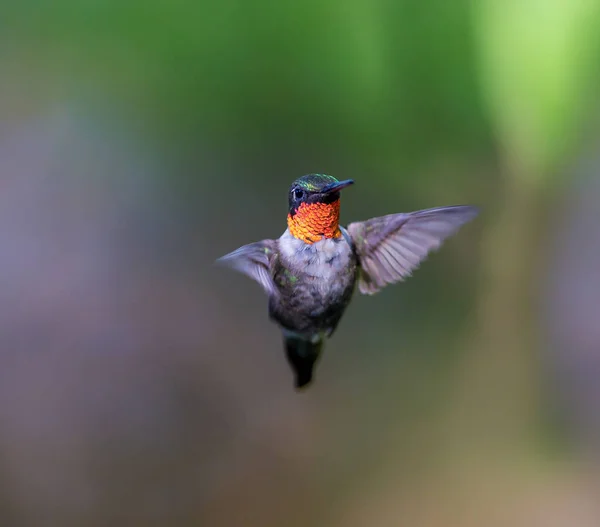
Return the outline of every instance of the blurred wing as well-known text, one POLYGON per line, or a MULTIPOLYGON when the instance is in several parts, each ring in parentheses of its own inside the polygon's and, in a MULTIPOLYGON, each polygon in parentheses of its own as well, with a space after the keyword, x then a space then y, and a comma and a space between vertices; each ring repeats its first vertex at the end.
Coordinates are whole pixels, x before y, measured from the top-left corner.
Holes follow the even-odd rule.
POLYGON ((277 291, 270 272, 270 262, 274 254, 275 244, 275 240, 265 240, 243 246, 232 252, 218 259, 216 263, 220 265, 224 265, 244 274, 248 276, 260 284, 264 290, 269 296, 277 293, 277 291))
POLYGON ((469 206, 451 206, 406 213, 393 214, 375 218, 362 222, 351 223, 347 228, 354 243, 361 267, 359 282, 359 291, 364 294, 374 294, 387 285, 401 281, 410 276, 431 251, 438 249, 446 238, 457 232, 463 224, 473 219, 478 213, 478 208, 469 206))

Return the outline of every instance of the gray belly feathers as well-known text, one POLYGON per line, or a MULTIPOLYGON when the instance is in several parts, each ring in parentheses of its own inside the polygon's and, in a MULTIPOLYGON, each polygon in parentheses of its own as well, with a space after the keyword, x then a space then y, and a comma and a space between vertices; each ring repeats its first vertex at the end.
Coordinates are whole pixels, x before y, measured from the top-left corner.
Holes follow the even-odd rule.
POLYGON ((307 244, 293 236, 287 231, 278 239, 278 262, 274 270, 274 280, 281 293, 276 301, 270 306, 271 316, 287 330, 306 335, 321 333, 329 334, 333 331, 351 298, 356 278, 357 265, 353 251, 346 238, 324 239, 313 244, 307 244))

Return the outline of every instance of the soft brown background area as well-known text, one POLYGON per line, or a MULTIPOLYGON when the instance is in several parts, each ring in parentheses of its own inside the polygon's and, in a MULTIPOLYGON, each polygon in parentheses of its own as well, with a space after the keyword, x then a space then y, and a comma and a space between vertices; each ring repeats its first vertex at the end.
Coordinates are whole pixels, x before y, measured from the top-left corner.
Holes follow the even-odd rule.
POLYGON ((594 527, 600 524, 600 181, 598 81, 600 17, 593 2, 337 2, 272 5, 268 2, 60 2, 29 2, 2 7, 0 29, 0 526, 237 526, 594 527), (481 205, 483 214, 427 261, 412 279, 371 298, 357 296, 322 359, 313 388, 296 394, 277 330, 267 319, 265 297, 249 279, 213 266, 214 259, 244 243, 283 232, 288 186, 295 176, 318 171, 356 180, 341 206, 343 221, 460 202, 481 205))

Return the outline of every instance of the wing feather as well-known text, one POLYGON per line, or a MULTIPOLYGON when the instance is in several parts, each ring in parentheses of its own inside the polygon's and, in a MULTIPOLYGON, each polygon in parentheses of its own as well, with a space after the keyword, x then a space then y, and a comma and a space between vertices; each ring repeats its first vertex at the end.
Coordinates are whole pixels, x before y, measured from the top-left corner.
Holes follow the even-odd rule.
POLYGON ((445 239, 456 233, 461 226, 477 216, 478 208, 470 206, 450 206, 423 210, 410 213, 393 214, 350 224, 348 229, 361 265, 361 273, 359 281, 359 290, 364 294, 374 294, 387 285, 401 281, 408 277, 432 251, 439 249, 445 239))
POLYGON ((217 264, 226 266, 235 270, 248 276, 260 284, 263 289, 269 296, 277 294, 277 289, 271 275, 271 261, 275 254, 275 248, 276 242, 273 240, 264 240, 243 246, 228 254, 216 260, 217 264))

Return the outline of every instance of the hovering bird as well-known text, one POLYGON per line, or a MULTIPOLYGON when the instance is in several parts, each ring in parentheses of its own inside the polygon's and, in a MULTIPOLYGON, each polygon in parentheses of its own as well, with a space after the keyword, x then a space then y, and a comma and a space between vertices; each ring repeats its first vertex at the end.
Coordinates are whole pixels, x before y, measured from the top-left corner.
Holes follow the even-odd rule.
POLYGON ((289 206, 286 231, 277 239, 268 239, 246 245, 218 259, 217 263, 226 265, 250 277, 261 285, 268 297, 269 316, 282 330, 287 358, 295 374, 295 385, 298 390, 311 384, 314 366, 322 351, 325 339, 332 336, 353 295, 356 283, 361 294, 373 295, 387 285, 402 281, 412 273, 431 251, 438 249, 444 240, 477 215, 477 208, 470 206, 451 206, 387 215, 349 224, 347 229, 339 224, 340 191, 353 184, 353 180, 339 181, 331 175, 309 174, 296 179, 290 187, 288 198, 289 206))

